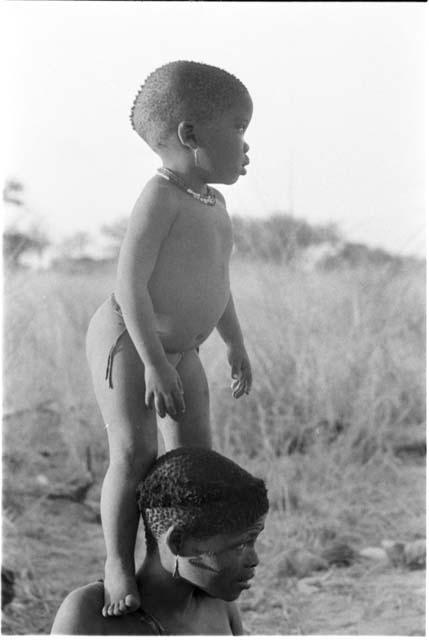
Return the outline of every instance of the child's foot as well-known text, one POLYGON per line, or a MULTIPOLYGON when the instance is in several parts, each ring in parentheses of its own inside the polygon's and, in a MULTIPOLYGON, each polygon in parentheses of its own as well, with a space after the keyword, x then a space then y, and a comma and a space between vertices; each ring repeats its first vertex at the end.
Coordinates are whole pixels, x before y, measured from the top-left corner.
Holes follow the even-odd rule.
POLYGON ((106 565, 105 571, 104 592, 104 605, 102 611, 104 617, 125 615, 134 611, 140 607, 140 598, 135 577, 127 575, 121 570, 114 571, 106 565))

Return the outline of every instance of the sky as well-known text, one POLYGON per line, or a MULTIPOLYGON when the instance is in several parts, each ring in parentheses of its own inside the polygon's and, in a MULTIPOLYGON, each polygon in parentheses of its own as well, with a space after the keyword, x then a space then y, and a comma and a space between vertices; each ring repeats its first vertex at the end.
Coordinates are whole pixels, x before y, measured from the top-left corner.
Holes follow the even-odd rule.
POLYGON ((254 115, 246 136, 250 146, 248 174, 232 186, 221 186, 231 214, 265 217, 274 211, 284 211, 317 224, 337 223, 346 238, 400 253, 423 255, 425 246, 424 113, 424 56, 426 7, 424 3, 138 2, 15 2, 2 4, 7 91, 3 94, 5 154, 5 179, 17 179, 24 184, 27 213, 56 239, 79 230, 93 231, 128 215, 142 187, 161 162, 129 126, 129 111, 137 90, 151 70, 173 59, 193 59, 225 68, 245 82, 254 101, 254 115))

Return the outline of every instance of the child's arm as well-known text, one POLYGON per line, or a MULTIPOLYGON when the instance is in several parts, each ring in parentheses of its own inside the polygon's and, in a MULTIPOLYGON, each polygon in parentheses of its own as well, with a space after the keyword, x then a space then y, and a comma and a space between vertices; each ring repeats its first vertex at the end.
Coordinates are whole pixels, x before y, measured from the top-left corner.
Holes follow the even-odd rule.
POLYGON ((252 383, 252 375, 250 363, 244 344, 243 336, 235 308, 232 294, 231 294, 225 310, 217 326, 217 330, 227 346, 228 360, 231 366, 231 375, 233 379, 232 388, 234 397, 238 398, 244 393, 249 394, 252 383))
POLYGON ((163 347, 155 329, 155 318, 153 306, 148 290, 148 283, 153 271, 161 246, 177 216, 177 210, 168 188, 153 179, 146 185, 133 210, 119 256, 117 283, 115 293, 123 314, 127 329, 139 355, 145 366, 146 400, 147 406, 154 406, 158 414, 163 418, 167 412, 173 416, 184 410, 183 392, 180 379, 175 368, 167 360, 163 347))
POLYGON ((244 346, 244 339, 236 312, 232 295, 230 292, 230 296, 224 312, 217 325, 217 329, 224 342, 228 345, 232 344, 244 346))

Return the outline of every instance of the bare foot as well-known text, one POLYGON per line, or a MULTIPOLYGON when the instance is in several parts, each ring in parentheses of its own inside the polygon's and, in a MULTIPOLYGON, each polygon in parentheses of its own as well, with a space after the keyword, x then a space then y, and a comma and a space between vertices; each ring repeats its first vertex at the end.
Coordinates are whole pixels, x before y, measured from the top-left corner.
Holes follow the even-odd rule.
POLYGON ((104 593, 104 605, 102 611, 104 617, 125 615, 138 609, 140 605, 140 598, 136 582, 135 576, 126 575, 122 569, 118 569, 114 570, 106 564, 105 570, 104 593))

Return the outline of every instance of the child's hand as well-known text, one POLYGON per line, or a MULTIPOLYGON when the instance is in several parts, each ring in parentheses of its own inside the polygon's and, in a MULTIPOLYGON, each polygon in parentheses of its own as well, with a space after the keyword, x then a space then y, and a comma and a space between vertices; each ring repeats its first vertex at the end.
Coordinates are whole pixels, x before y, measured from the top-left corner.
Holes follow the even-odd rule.
POLYGON ((246 351, 243 345, 238 346, 234 345, 229 345, 227 355, 228 361, 231 366, 231 376, 233 380, 232 385, 231 383, 232 394, 235 399, 240 397, 244 394, 249 394, 252 384, 252 374, 250 362, 246 351))
POLYGON ((146 386, 145 399, 146 406, 150 408, 154 408, 160 417, 163 418, 168 414, 174 419, 185 411, 184 393, 180 377, 174 367, 168 361, 159 367, 147 366, 145 372, 145 382, 146 386))

